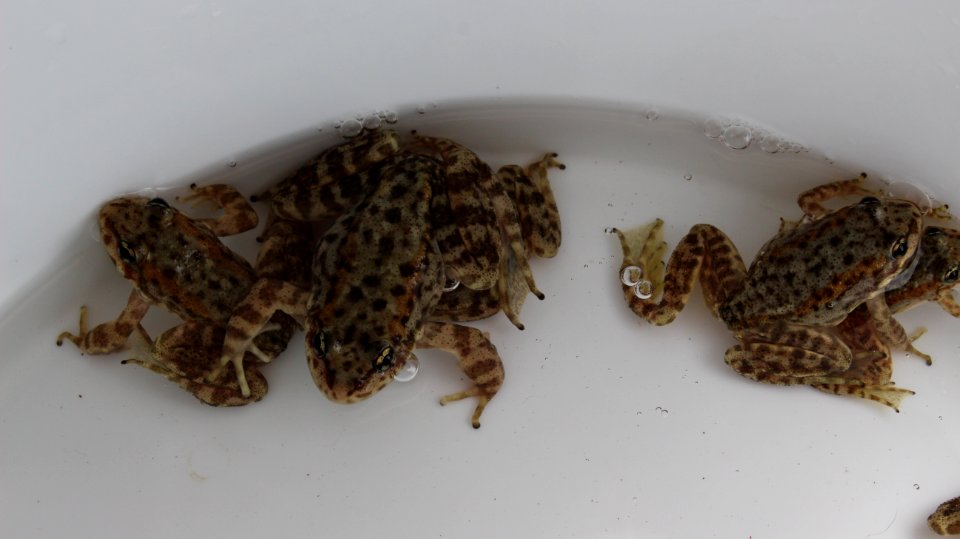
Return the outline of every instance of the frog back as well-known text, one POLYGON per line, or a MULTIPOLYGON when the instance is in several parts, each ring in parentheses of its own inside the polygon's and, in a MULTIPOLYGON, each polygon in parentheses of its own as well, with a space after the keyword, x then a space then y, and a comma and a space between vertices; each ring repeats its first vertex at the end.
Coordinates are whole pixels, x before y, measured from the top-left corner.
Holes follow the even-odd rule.
POLYGON ((834 325, 860 304, 878 294, 895 278, 912 269, 918 247, 923 216, 916 205, 908 201, 867 197, 860 202, 840 209, 822 218, 783 232, 766 244, 749 269, 742 285, 729 296, 719 310, 720 316, 732 330, 751 328, 777 322, 834 325))
POLYGON ((186 216, 159 198, 123 197, 107 203, 100 211, 101 239, 109 255, 119 270, 146 299, 162 306, 186 320, 200 320, 225 323, 236 305, 243 299, 255 280, 255 273, 249 262, 225 246, 210 229, 186 216))

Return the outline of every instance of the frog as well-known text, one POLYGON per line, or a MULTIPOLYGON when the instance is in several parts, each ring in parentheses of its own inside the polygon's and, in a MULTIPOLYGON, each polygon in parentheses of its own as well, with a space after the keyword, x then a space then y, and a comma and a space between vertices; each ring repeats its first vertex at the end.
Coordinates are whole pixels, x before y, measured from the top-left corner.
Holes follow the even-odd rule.
MULTIPOLYGON (((447 139, 417 136, 410 148, 401 149, 396 132, 376 131, 326 151, 257 198, 269 199, 274 211, 286 218, 310 220, 337 214, 336 222, 324 233, 315 251, 312 286, 308 290, 277 280, 259 280, 229 322, 221 366, 232 364, 242 387, 239 353, 271 313, 280 310, 304 319, 307 363, 315 384, 328 399, 342 404, 362 401, 382 390, 414 355, 415 348, 435 348, 453 353, 472 384, 467 390, 441 397, 441 405, 475 396, 477 401, 470 424, 479 429, 481 413, 503 384, 504 372, 501 358, 485 333, 437 316, 435 308, 452 281, 471 290, 490 290, 503 280, 503 257, 526 258, 525 246, 505 231, 521 227, 509 221, 511 200, 489 168, 473 152, 447 139)), ((522 267, 524 263, 515 261, 518 269, 509 271, 523 279, 528 291, 537 295, 538 291, 522 267)))
MULTIPOLYGON (((548 171, 553 168, 564 170, 565 166, 557 160, 557 153, 548 153, 541 159, 525 167, 513 164, 502 166, 497 172, 497 176, 512 201, 521 225, 521 231, 526 253, 531 253, 540 258, 553 258, 557 254, 561 241, 559 211, 548 180, 548 171)), ((476 290, 457 286, 445 291, 434 310, 435 314, 454 321, 470 321, 483 319, 494 315, 501 311, 506 313, 517 328, 523 329, 523 325, 513 313, 519 313, 529 290, 526 280, 517 269, 511 252, 503 261, 507 267, 502 270, 498 286, 485 290, 476 290)))
MULTIPOLYGON (((932 358, 911 345, 927 330, 920 328, 908 337, 899 324, 892 320, 890 324, 880 327, 865 305, 861 305, 836 326, 836 330, 847 345, 862 352, 873 351, 874 355, 863 354, 843 373, 834 373, 847 379, 847 384, 811 384, 814 388, 830 393, 856 396, 879 402, 899 411, 899 403, 905 396, 914 394, 912 390, 896 387, 892 382, 892 346, 896 346, 931 365, 932 358)), ((905 283, 888 288, 884 293, 884 303, 892 315, 903 312, 923 303, 933 301, 954 317, 960 317, 960 307, 952 292, 960 281, 960 231, 943 226, 928 224, 923 230, 917 263, 905 283)), ((819 218, 829 212, 821 203, 826 199, 846 195, 880 194, 879 190, 867 189, 864 185, 867 175, 862 173, 858 178, 837 182, 809 190, 801 194, 798 200, 807 220, 819 218)), ((949 207, 943 205, 930 210, 928 217, 943 221, 950 219, 949 207)))
POLYGON ((679 244, 665 267, 662 262, 667 247, 662 240, 662 219, 631 231, 611 230, 619 237, 624 256, 621 272, 625 299, 633 312, 654 325, 672 323, 688 301, 694 282, 699 278, 705 301, 713 316, 723 322, 739 342, 725 352, 725 362, 740 375, 760 382, 781 385, 848 382, 831 374, 844 371, 858 358, 842 338, 830 329, 863 303, 881 324, 888 314, 881 292, 913 268, 921 236, 922 212, 916 204, 906 200, 865 196, 860 201, 778 232, 765 244, 747 269, 731 240, 719 229, 709 224, 695 225, 679 244))
MULTIPOLYGON (((138 324, 134 335, 137 339, 138 355, 120 362, 124 364, 135 364, 162 375, 182 388, 205 404, 218 407, 244 406, 261 400, 267 393, 269 384, 259 368, 263 363, 262 358, 249 351, 245 353, 243 366, 250 393, 244 395, 236 378, 224 373, 209 381, 207 376, 218 364, 227 325, 198 320, 189 320, 165 331, 154 341, 142 326, 138 324)), ((309 284, 310 261, 314 240, 314 231, 309 223, 282 220, 271 213, 263 234, 256 240, 261 243, 255 266, 259 278, 284 279, 301 287, 309 284)), ((271 319, 270 330, 257 336, 256 349, 269 359, 277 358, 283 351, 299 323, 283 313, 276 313, 271 319)))
MULTIPOLYGON (((108 201, 100 210, 98 216, 102 244, 121 274, 129 280, 133 288, 126 305, 117 318, 88 330, 86 306, 80 309, 79 335, 64 331, 57 337, 58 346, 68 339, 86 355, 110 354, 125 348, 132 333, 148 339, 140 323, 152 305, 159 305, 187 321, 197 321, 223 329, 236 304, 244 297, 257 278, 256 271, 246 260, 223 244, 219 238, 253 229, 258 223, 258 216, 248 201, 233 187, 221 184, 199 187, 192 183, 190 195, 181 199, 187 203, 212 202, 224 211, 219 218, 190 218, 159 197, 123 196, 108 201)), ((282 352, 296 327, 296 321, 282 313, 272 320, 273 324, 248 349, 257 361, 268 362, 282 352)), ((178 362, 174 355, 183 352, 190 340, 200 349, 207 345, 209 336, 205 331, 216 333, 215 329, 198 330, 194 325, 164 337, 151 355, 170 358, 167 362, 172 365, 178 362)))
POLYGON ((193 183, 191 196, 183 198, 184 202, 213 201, 224 210, 220 218, 192 219, 159 197, 123 196, 109 201, 99 210, 98 219, 101 242, 117 269, 134 286, 126 305, 115 320, 101 324, 88 331, 86 327, 87 309, 81 306, 79 335, 64 331, 58 336, 57 344, 61 346, 64 340, 72 341, 83 353, 95 355, 112 353, 122 348, 151 305, 159 305, 185 320, 193 319, 224 322, 255 280, 255 271, 247 261, 224 245, 218 238, 250 230, 258 224, 257 214, 248 201, 233 188, 223 184, 200 187, 193 183))
POLYGON ((929 528, 936 533, 940 535, 960 535, 960 495, 940 504, 932 514, 928 516, 927 523, 929 528))

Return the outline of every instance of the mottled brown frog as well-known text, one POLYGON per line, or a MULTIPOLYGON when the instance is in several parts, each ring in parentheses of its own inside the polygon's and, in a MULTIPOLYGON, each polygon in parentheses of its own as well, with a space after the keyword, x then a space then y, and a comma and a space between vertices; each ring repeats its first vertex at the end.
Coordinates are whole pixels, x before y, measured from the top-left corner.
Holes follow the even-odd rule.
POLYGON ((783 385, 846 382, 829 375, 847 369, 855 357, 844 341, 827 328, 842 321, 856 307, 866 302, 879 317, 887 311, 881 293, 914 264, 922 223, 922 212, 914 203, 902 200, 866 197, 861 201, 781 232, 763 246, 748 270, 729 238, 712 225, 696 225, 679 244, 665 269, 661 261, 666 249, 661 239, 662 220, 626 233, 618 231, 625 257, 621 270, 626 300, 635 314, 659 326, 673 321, 687 302, 694 282, 699 278, 708 308, 733 332, 739 343, 726 351, 725 362, 743 376, 763 382, 783 385), (641 273, 651 286, 645 290, 635 273, 641 273))
MULTIPOLYGON (((479 399, 471 422, 478 428, 481 412, 503 382, 503 367, 495 348, 481 331, 434 318, 434 310, 450 279, 477 290, 493 289, 501 281, 503 256, 525 259, 516 265, 530 292, 538 293, 525 264, 526 247, 505 230, 521 229, 509 212, 512 201, 491 171, 474 153, 447 140, 418 137, 415 147, 431 151, 401 151, 396 133, 378 131, 327 151, 266 194, 276 212, 288 218, 311 220, 340 214, 318 245, 313 266, 313 284, 310 292, 280 281, 259 281, 230 322, 221 365, 232 363, 243 387, 238 353, 269 315, 277 309, 305 317, 307 360, 315 383, 331 401, 347 403, 365 399, 385 387, 412 356, 414 347, 438 348, 454 353, 473 384, 468 390, 444 397, 442 403, 472 397, 479 399)), ((543 169, 555 165, 552 156, 544 159, 543 169)))

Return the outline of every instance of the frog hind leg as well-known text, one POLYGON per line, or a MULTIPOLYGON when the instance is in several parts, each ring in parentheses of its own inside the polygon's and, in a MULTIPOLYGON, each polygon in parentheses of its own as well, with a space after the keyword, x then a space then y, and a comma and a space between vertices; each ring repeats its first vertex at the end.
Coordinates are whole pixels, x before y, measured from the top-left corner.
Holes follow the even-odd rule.
POLYGON ((548 153, 541 159, 525 167, 514 165, 508 165, 500 168, 497 173, 516 206, 524 240, 527 248, 538 257, 550 258, 556 255, 561 242, 561 226, 559 212, 548 178, 548 171, 553 168, 564 170, 566 166, 558 161, 556 153, 548 153))
POLYGON ((142 352, 136 357, 124 360, 122 364, 134 364, 159 374, 191 394, 203 403, 218 407, 230 407, 247 405, 262 399, 268 391, 267 380, 257 368, 255 356, 249 355, 244 363, 245 377, 249 385, 250 395, 243 396, 238 379, 230 377, 228 373, 223 373, 210 383, 204 379, 209 370, 215 366, 220 352, 224 333, 223 329, 201 322, 194 321, 181 324, 163 333, 156 341, 152 341, 142 326, 138 326, 137 334, 142 352))
POLYGON ((635 314, 655 325, 664 325, 672 322, 687 304, 695 282, 699 279, 706 304, 715 318, 726 294, 737 287, 746 273, 746 268, 735 246, 724 233, 712 225, 700 224, 693 226, 676 247, 665 268, 662 261, 667 249, 662 239, 663 220, 657 219, 651 223, 628 231, 612 230, 619 237, 624 257, 620 271, 625 300, 635 314), (640 288, 647 284, 645 291, 640 288))
POLYGON ((827 200, 838 197, 859 195, 868 196, 878 196, 880 192, 865 188, 863 184, 867 177, 866 173, 861 173, 857 178, 832 182, 812 188, 800 194, 797 201, 801 209, 808 218, 818 219, 831 211, 821 204, 827 200))
POLYGON ((211 202, 217 207, 223 210, 223 214, 215 218, 200 218, 194 220, 203 224, 218 236, 227 236, 237 234, 255 228, 258 223, 257 213, 245 197, 238 192, 234 187, 223 184, 213 184, 200 187, 195 184, 190 184, 191 193, 183 197, 177 197, 179 201, 196 205, 205 202, 211 202))
POLYGON ((423 327, 423 333, 416 345, 421 348, 435 348, 449 352, 457 357, 461 369, 473 383, 473 387, 464 391, 444 396, 440 400, 441 405, 475 396, 479 401, 472 416, 472 427, 480 428, 480 417, 486 406, 499 390, 504 380, 504 372, 502 362, 495 347, 481 331, 473 328, 456 324, 440 322, 426 322, 423 327))
POLYGON ((889 407, 898 412, 902 401, 906 396, 915 395, 914 391, 896 386, 890 380, 892 373, 892 360, 889 349, 871 352, 867 351, 855 353, 850 368, 843 372, 834 373, 833 376, 848 380, 841 383, 808 383, 812 387, 826 393, 851 396, 873 401, 889 407))
POLYGON ((446 190, 451 211, 466 249, 465 253, 482 262, 481 267, 494 270, 493 281, 481 288, 496 286, 503 268, 502 257, 512 257, 514 266, 521 274, 529 291, 539 299, 544 299, 544 294, 537 288, 529 262, 517 208, 500 177, 471 150, 451 140, 432 137, 416 136, 413 144, 437 152, 443 161, 446 190))
POLYGON ((778 385, 794 385, 820 382, 824 383, 845 382, 843 378, 829 376, 833 373, 848 371, 855 355, 840 337, 813 327, 785 324, 781 323, 769 328, 742 333, 739 337, 740 342, 726 351, 725 362, 738 373, 753 380, 778 385))
POLYGON ((85 305, 80 308, 79 331, 76 335, 69 332, 63 332, 57 337, 56 345, 61 346, 64 340, 68 340, 77 346, 84 354, 95 355, 108 354, 121 349, 147 312, 151 304, 141 296, 138 291, 133 290, 129 296, 127 304, 115 320, 97 325, 92 330, 88 330, 87 325, 88 310, 85 305))

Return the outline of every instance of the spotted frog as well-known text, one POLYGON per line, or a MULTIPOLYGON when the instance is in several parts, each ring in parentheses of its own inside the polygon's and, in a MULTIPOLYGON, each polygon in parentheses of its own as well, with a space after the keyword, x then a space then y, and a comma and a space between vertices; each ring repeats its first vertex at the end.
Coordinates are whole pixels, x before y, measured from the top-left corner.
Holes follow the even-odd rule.
MULTIPOLYGON (((296 326, 293 319, 281 312, 273 315, 267 331, 257 335, 253 346, 259 354, 245 351, 243 367, 249 390, 248 394, 244 394, 236 377, 224 372, 208 380, 210 372, 217 368, 222 350, 226 328, 225 324, 194 320, 185 322, 162 333, 156 340, 152 340, 143 327, 138 325, 136 333, 138 356, 122 362, 136 364, 158 373, 187 391, 203 402, 215 406, 240 406, 259 401, 266 395, 268 388, 267 380, 259 369, 265 358, 269 360, 278 356, 285 348, 296 326)), ((256 262, 256 273, 261 278, 282 279, 303 287, 309 286, 310 258, 314 241, 313 229, 309 223, 281 220, 271 213, 262 236, 258 239, 261 243, 256 262)))
MULTIPOLYGON (((453 353, 474 385, 465 391, 442 397, 441 404, 474 396, 478 399, 471 423, 477 428, 483 409, 500 388, 505 373, 495 347, 481 331, 437 318, 436 307, 450 280, 472 290, 491 290, 519 275, 527 290, 539 296, 527 263, 522 230, 512 199, 497 176, 470 150, 444 139, 417 136, 409 149, 401 150, 397 134, 380 130, 327 151, 263 195, 271 201, 273 210, 285 218, 308 220, 340 215, 319 242, 313 265, 313 284, 309 291, 282 281, 260 280, 230 320, 221 365, 232 363, 243 387, 244 383, 238 355, 272 312, 281 310, 304 318, 308 365, 317 387, 334 402, 351 403, 370 397, 391 382, 412 356, 414 348, 438 348, 453 353)), ((556 164, 551 155, 534 167, 548 168, 556 164)))
MULTIPOLYGON (((915 349, 911 343, 926 331, 922 327, 909 337, 899 324, 891 318, 890 323, 881 326, 865 305, 861 305, 836 326, 836 330, 847 345, 855 351, 875 353, 860 353, 848 369, 835 375, 849 381, 843 384, 812 384, 815 388, 831 393, 852 395, 876 401, 897 409, 902 398, 914 392, 897 387, 890 382, 892 375, 892 356, 891 347, 900 348, 930 364, 933 360, 929 356, 915 349)), ((934 301, 953 316, 960 317, 960 307, 952 292, 960 281, 960 231, 940 226, 929 225, 924 228, 916 264, 905 283, 885 291, 884 300, 891 314, 896 314, 908 310, 924 302, 934 301)), ((826 199, 847 195, 880 194, 877 190, 868 190, 863 185, 866 174, 855 179, 819 186, 800 195, 798 201, 805 214, 804 220, 817 219, 829 212, 821 204, 826 199)), ((947 206, 932 209, 930 216, 943 221, 950 218, 947 206)))
POLYGON ((722 320, 740 342, 726 351, 725 362, 741 375, 758 381, 782 385, 848 382, 830 375, 847 369, 855 357, 849 347, 830 328, 861 304, 866 303, 878 319, 888 314, 881 292, 912 269, 920 238, 922 213, 915 203, 899 199, 866 197, 859 202, 782 231, 764 245, 748 269, 728 237, 712 225, 695 225, 679 244, 665 269, 661 261, 667 249, 661 238, 662 220, 626 233, 617 230, 625 256, 621 271, 626 301, 635 314, 658 326, 672 322, 688 301, 694 283, 699 277, 706 302, 714 316, 722 320))
POLYGON ((930 529, 940 535, 960 535, 960 497, 956 497, 945 502, 939 505, 935 511, 928 517, 927 522, 930 529))
MULTIPOLYGON (((256 273, 249 263, 220 242, 218 237, 239 233, 255 227, 258 221, 256 213, 247 201, 232 187, 224 185, 211 185, 203 187, 191 186, 193 193, 184 202, 213 202, 225 211, 220 218, 192 219, 171 206, 163 199, 132 196, 120 197, 105 204, 98 213, 102 243, 118 269, 133 285, 127 304, 115 320, 87 329, 87 309, 81 306, 79 335, 64 332, 58 337, 57 344, 70 339, 83 353, 95 355, 111 353, 122 349, 135 331, 138 337, 147 338, 139 324, 151 305, 158 304, 187 321, 199 323, 161 337, 151 353, 172 365, 179 362, 182 370, 191 360, 179 358, 173 351, 183 352, 193 342, 198 351, 207 345, 211 336, 223 331, 231 313, 257 279, 256 273), (201 331, 196 330, 204 324, 211 326, 201 331)), ((281 313, 273 320, 274 324, 248 348, 259 361, 269 361, 283 350, 296 327, 294 320, 281 313)), ((202 398, 206 403, 220 405, 224 403, 202 398)))

